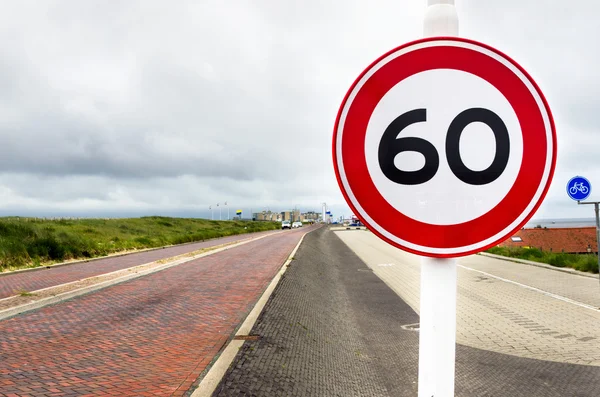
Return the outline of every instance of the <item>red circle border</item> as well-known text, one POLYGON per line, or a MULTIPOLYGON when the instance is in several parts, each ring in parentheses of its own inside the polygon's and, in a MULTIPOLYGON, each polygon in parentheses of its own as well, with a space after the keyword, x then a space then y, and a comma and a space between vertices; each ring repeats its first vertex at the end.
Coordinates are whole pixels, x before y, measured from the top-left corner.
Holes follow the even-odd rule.
MULTIPOLYGON (((371 231, 390 244, 406 251, 425 256, 445 258, 463 256, 483 251, 503 241, 526 224, 531 217, 537 210, 545 198, 553 177, 556 164, 557 143, 555 126, 551 111, 547 101, 539 87, 530 75, 517 63, 505 54, 490 46, 473 40, 455 37, 431 37, 410 42, 395 48, 382 55, 368 66, 356 79, 347 92, 340 107, 336 118, 333 137, 333 162, 337 180, 343 195, 347 203, 361 221, 371 229, 371 231), (547 180, 542 180, 546 162, 547 150, 543 152, 543 160, 537 159, 538 164, 542 164, 541 173, 532 194, 528 197, 527 201, 528 205, 538 189, 540 183, 546 183, 541 194, 534 206, 519 224, 510 231, 504 233, 493 241, 485 246, 461 252, 447 253, 434 253, 407 247, 392 240, 383 235, 377 230, 370 225, 361 212, 357 210, 345 189, 338 167, 337 148, 336 144, 337 142, 339 125, 342 114, 347 105, 349 97, 363 77, 385 58, 403 49, 423 43, 434 42, 436 41, 452 41, 465 43, 480 47, 496 54, 507 61, 522 73, 527 81, 532 85, 535 91, 539 96, 542 102, 550 124, 552 143, 551 163, 547 180)), ((421 236, 421 239, 417 238, 417 243, 414 238, 410 240, 399 236, 394 232, 383 226, 376 221, 379 225, 383 229, 401 239, 406 240, 413 244, 436 249, 452 249, 457 250, 464 246, 473 245, 499 234, 503 229, 498 229, 490 236, 483 238, 472 237, 476 235, 469 233, 469 228, 480 234, 480 228, 470 226, 465 230, 464 225, 471 225, 475 220, 461 224, 463 228, 457 231, 456 225, 443 226, 439 225, 431 225, 413 220, 401 214, 387 203, 379 194, 373 184, 370 188, 374 188, 380 198, 374 200, 377 205, 381 205, 382 201, 389 207, 382 209, 389 215, 390 207, 394 214, 394 222, 397 222, 398 216, 404 217, 403 221, 405 222, 402 227, 406 229, 406 220, 411 227, 420 230, 415 230, 411 229, 410 234, 421 236), (459 245, 450 243, 451 239, 457 236, 462 236, 467 238, 471 237, 470 243, 459 245), (425 240, 429 242, 432 238, 432 233, 424 233, 422 231, 433 228, 438 230, 433 237, 438 246, 425 245, 421 242, 425 240), (453 227, 456 231, 450 231, 453 227), (422 224, 420 228, 418 224, 422 224)), ((475 50, 462 47, 446 46, 434 46, 416 50, 415 52, 430 49, 450 48, 454 50, 458 49, 464 51, 469 51, 477 54, 482 57, 486 57, 499 64, 498 60, 492 58, 475 50)), ((372 182, 368 174, 366 167, 366 163, 359 161, 358 170, 364 178, 366 174, 368 181, 360 180, 361 187, 372 182)), ((377 74, 388 65, 399 58, 404 57, 414 52, 409 52, 400 56, 381 66, 365 83, 361 90, 365 87, 370 80, 377 74)), ((531 184, 531 177, 527 177, 530 169, 522 163, 518 179, 524 177, 525 180, 530 179, 526 182, 531 184)), ((344 141, 348 124, 348 117, 350 114, 350 109, 355 102, 359 94, 358 93, 348 108, 346 122, 344 126, 344 141)), ((481 219, 485 222, 479 225, 485 227, 486 216, 499 207, 497 206, 487 213, 476 219, 481 219)), ((501 65, 516 79, 524 86, 524 82, 504 65, 501 65)), ((523 211, 513 216, 511 222, 500 222, 505 225, 504 228, 514 221, 518 216, 522 215, 523 211)), ((547 132, 542 119, 542 136, 545 141, 547 132)), ((526 147, 525 141, 526 139, 525 128, 522 129, 524 142, 523 151, 525 155, 526 147)), ((542 110, 536 103, 537 116, 541 117, 542 110)), ((535 101, 530 90, 527 88, 528 98, 535 101)), ((346 176, 348 184, 351 185, 349 176, 347 171, 346 176)), ((377 103, 385 93, 384 91, 376 101, 377 103)), ((519 122, 523 124, 518 111, 519 122)), ((524 160, 529 160, 529 156, 524 156, 524 160)), ((367 122, 370 117, 372 113, 368 113, 367 122)), ((489 82, 501 91, 496 85, 491 82, 489 82)), ((361 153, 359 157, 364 157, 364 153, 361 153)), ((530 150, 532 149, 531 141, 529 145, 530 150)), ((342 142, 342 151, 344 151, 344 145, 342 142)), ((362 205, 362 203, 357 197, 357 201, 362 205)), ((547 149, 548 142, 544 142, 547 149)), ((370 215, 370 211, 364 211, 370 215)), ((511 191, 514 192, 514 185, 511 191)), ((346 161, 344 165, 346 170, 346 161)))

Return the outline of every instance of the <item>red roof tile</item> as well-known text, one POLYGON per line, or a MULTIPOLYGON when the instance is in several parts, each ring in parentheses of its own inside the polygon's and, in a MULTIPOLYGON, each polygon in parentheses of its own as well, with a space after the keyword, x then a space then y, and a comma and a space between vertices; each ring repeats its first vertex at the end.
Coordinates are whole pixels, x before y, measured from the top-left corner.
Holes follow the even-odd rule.
POLYGON ((513 237, 520 237, 523 242, 515 242, 511 237, 499 245, 501 246, 512 247, 533 247, 538 248, 544 251, 560 252, 571 253, 586 253, 589 246, 593 252, 597 252, 596 227, 585 227, 583 228, 551 228, 545 229, 541 228, 523 229, 517 232, 513 237))

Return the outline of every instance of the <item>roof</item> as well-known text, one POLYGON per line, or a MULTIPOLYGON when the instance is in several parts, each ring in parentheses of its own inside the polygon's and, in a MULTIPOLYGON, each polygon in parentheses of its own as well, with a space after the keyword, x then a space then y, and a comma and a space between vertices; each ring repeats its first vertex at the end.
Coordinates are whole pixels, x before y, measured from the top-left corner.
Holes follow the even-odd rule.
POLYGON ((512 237, 500 244, 501 246, 512 247, 533 247, 538 248, 544 251, 563 252, 570 253, 587 252, 588 245, 593 252, 597 252, 596 227, 583 227, 581 228, 541 228, 523 229, 514 234, 512 237))

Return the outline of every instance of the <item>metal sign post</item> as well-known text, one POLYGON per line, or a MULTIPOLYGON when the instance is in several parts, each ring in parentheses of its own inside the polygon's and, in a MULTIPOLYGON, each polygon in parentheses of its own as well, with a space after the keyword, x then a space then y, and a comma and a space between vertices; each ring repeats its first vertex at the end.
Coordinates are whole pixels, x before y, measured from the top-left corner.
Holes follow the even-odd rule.
POLYGON ((600 270, 600 221, 599 206, 600 202, 581 202, 590 196, 592 188, 590 181, 584 177, 580 176, 575 176, 568 181, 566 188, 568 196, 579 204, 584 205, 586 204, 595 206, 596 229, 598 262, 599 268, 600 270))
POLYGON ((401 45, 380 56, 357 77, 342 102, 336 119, 333 137, 333 162, 339 186, 351 210, 372 233, 393 246, 422 257, 421 282, 418 396, 423 397, 445 397, 454 395, 457 289, 457 257, 478 253, 498 244, 520 229, 538 209, 550 186, 556 162, 556 132, 549 107, 540 89, 526 71, 506 55, 489 45, 458 37, 458 17, 453 0, 428 0, 424 21, 424 38, 401 45), (412 151, 420 156, 405 156, 412 151))
MULTIPOLYGON (((593 204, 595 208, 596 228, 597 245, 598 253, 597 251, 598 257, 598 264, 600 270, 600 211, 599 213, 600 207, 599 209, 600 202, 582 202, 578 201, 578 204, 593 204)), ((600 280, 600 271, 599 273, 599 282, 600 280)))
MULTIPOLYGON (((456 309, 457 305, 457 258, 434 258, 422 256, 421 261, 420 288, 419 360, 418 373, 418 397, 437 397, 454 396, 455 382, 456 309)), ((424 36, 458 36, 459 31, 458 16, 454 4, 454 0, 429 0, 424 20, 424 36)))

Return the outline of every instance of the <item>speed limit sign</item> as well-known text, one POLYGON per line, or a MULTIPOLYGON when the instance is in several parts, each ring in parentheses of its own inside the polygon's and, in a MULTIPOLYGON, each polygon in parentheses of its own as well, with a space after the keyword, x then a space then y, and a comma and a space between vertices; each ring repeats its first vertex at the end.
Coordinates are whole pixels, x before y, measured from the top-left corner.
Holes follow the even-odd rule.
POLYGON ((408 43, 389 52, 372 63, 354 82, 342 103, 336 121, 333 139, 333 161, 340 188, 352 210, 379 237, 398 248, 421 255, 435 257, 457 257, 482 251, 504 240, 528 221, 543 201, 553 176, 556 158, 556 133, 550 109, 538 86, 522 67, 492 47, 468 39, 436 37, 408 43))

